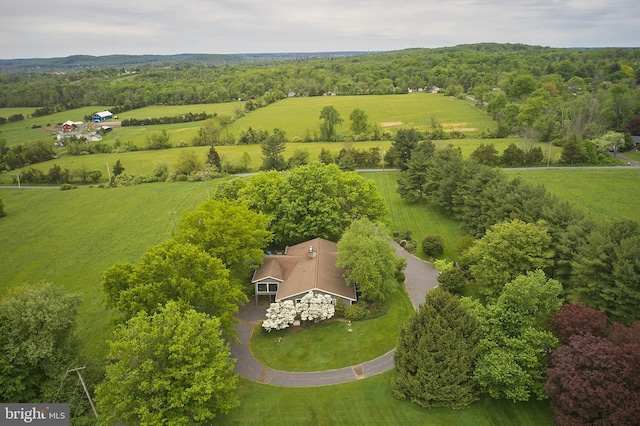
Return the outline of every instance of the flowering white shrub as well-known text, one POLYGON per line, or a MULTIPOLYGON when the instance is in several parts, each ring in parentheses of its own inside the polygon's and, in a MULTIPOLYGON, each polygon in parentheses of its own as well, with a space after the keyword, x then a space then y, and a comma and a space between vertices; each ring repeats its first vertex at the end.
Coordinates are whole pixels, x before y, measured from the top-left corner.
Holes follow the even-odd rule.
POLYGON ((331 298, 329 295, 315 294, 311 291, 305 295, 297 305, 297 312, 301 315, 301 320, 317 322, 328 319, 334 316, 335 312, 335 307, 331 302, 331 298))
POLYGON ((278 330, 286 329, 293 323, 296 316, 297 315, 296 308, 293 301, 289 301, 271 303, 266 313, 266 318, 263 322, 262 327, 268 331, 273 329, 278 330))

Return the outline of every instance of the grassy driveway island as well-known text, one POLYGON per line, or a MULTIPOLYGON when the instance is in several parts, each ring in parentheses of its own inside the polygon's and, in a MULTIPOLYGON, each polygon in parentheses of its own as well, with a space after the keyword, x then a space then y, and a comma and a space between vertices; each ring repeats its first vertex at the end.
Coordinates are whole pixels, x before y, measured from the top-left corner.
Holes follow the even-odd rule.
POLYGON ((409 316, 414 312, 408 296, 403 288, 387 301, 390 310, 383 317, 361 321, 353 321, 350 327, 346 321, 338 320, 330 320, 316 324, 311 327, 291 327, 285 330, 264 332, 259 325, 255 327, 251 340, 250 347, 256 359, 266 366, 276 370, 300 372, 320 371, 345 367, 362 363, 382 355, 395 347, 401 327, 409 316))

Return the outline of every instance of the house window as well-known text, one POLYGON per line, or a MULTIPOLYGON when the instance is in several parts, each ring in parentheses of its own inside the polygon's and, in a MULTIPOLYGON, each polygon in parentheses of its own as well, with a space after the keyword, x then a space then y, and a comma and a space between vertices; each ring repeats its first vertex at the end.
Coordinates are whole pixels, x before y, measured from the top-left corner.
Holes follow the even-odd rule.
POLYGON ((278 284, 276 283, 270 283, 268 284, 269 292, 277 292, 278 290, 278 284))
POLYGON ((258 286, 258 292, 267 292, 267 284, 265 283, 259 283, 258 286))

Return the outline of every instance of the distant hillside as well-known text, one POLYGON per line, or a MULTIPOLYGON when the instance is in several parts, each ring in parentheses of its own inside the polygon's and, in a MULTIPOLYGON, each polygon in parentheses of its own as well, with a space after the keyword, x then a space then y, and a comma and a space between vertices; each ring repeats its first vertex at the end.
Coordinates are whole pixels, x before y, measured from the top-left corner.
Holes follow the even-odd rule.
POLYGON ((0 59, 0 74, 37 74, 66 73, 93 69, 116 68, 163 67, 180 64, 213 66, 252 63, 299 60, 318 58, 334 58, 361 55, 367 52, 308 52, 286 53, 256 53, 234 54, 188 54, 166 55, 111 55, 103 56, 75 55, 62 58, 4 59, 0 59))

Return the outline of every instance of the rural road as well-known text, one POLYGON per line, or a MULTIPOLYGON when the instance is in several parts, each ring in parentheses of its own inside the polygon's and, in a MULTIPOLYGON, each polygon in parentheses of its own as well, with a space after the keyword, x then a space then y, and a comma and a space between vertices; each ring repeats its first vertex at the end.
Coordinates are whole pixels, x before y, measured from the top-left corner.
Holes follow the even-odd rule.
MULTIPOLYGON (((231 346, 232 357, 237 359, 235 370, 240 376, 253 381, 272 385, 292 387, 306 387, 339 384, 366 378, 389 370, 393 368, 393 361, 394 349, 379 357, 364 363, 339 369, 316 372, 289 372, 274 370, 259 363, 253 356, 249 347, 250 338, 256 324, 265 318, 266 306, 256 306, 250 302, 241 308, 238 314, 239 323, 235 324, 241 344, 233 342, 231 346)), ((437 277, 438 273, 432 265, 407 252, 396 243, 392 243, 399 257, 404 257, 408 261, 405 270, 405 286, 415 309, 424 301, 426 292, 438 285, 437 277)))

